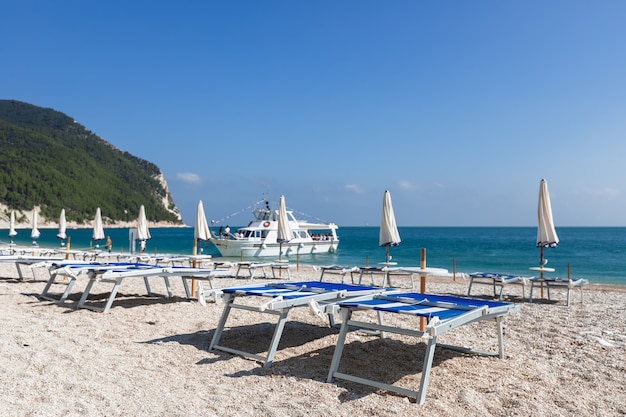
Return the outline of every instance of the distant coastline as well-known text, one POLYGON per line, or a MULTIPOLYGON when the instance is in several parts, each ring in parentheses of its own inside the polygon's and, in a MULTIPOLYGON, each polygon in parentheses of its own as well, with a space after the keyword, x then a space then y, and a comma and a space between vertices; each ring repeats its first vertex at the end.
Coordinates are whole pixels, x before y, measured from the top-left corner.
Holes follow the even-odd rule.
MULTIPOLYGON (((17 217, 15 225, 16 229, 28 229, 32 228, 33 210, 15 210, 17 217), (18 221, 23 218, 26 221, 18 221)), ((133 228, 137 226, 137 218, 130 221, 112 221, 103 215, 103 225, 107 228, 133 228)), ((10 225, 10 214, 13 210, 9 208, 4 204, 0 204, 0 229, 9 229, 10 225)), ((163 221, 154 222, 148 221, 149 228, 181 228, 190 227, 182 222, 178 223, 163 221)), ((40 229, 59 229, 58 219, 49 219, 39 216, 37 227, 40 229)), ((68 230, 77 229, 89 229, 93 227, 93 219, 83 223, 79 223, 75 221, 67 221, 66 226, 68 230)))
MULTIPOLYGON (((187 228, 192 226, 181 223, 174 223, 162 221, 160 222, 152 222, 148 221, 149 228, 187 228)), ((104 227, 108 229, 116 229, 133 228, 137 227, 137 221, 135 220, 128 222, 114 222, 110 223, 104 222, 104 227)), ((80 224, 75 222, 67 222, 67 230, 88 229, 94 228, 92 222, 80 224)), ((37 227, 42 230, 47 229, 58 229, 58 222, 39 221, 37 227)), ((32 229, 31 221, 27 223, 16 223, 16 229, 32 229)), ((9 222, 2 219, 0 219, 0 229, 9 229, 9 222)))

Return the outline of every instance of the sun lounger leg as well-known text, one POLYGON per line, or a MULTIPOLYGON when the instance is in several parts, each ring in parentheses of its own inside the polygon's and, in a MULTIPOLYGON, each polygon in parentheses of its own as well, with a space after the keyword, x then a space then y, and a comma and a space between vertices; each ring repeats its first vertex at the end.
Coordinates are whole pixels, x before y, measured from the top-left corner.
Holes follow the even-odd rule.
POLYGON ((566 304, 569 308, 570 304, 570 289, 568 286, 567 293, 567 304, 566 304))
POLYGON ((289 310, 290 309, 283 309, 279 317, 270 345, 265 363, 263 367, 266 368, 272 367, 271 366, 283 332, 289 310))
POLYGON ((58 301, 58 304, 63 304, 69 295, 72 288, 76 281, 76 278, 72 277, 70 277, 66 288, 64 292, 58 301))
POLYGON ((327 379, 328 383, 332 382, 335 372, 338 370, 344 346, 345 346, 345 341, 349 328, 348 321, 350 320, 352 313, 349 309, 341 309, 342 323, 338 339, 336 343, 335 351, 332 360, 327 379))
MULTIPOLYGON (((383 312, 381 311, 377 311, 378 319, 380 325, 383 326, 384 324, 383 312)), ((382 339, 386 337, 385 334, 385 332, 381 330, 379 333, 380 333, 380 338, 382 339)))
POLYGON ((226 294, 224 299, 225 305, 222 315, 216 329, 209 347, 209 351, 213 350, 214 346, 218 344, 220 339, 227 319, 231 310, 233 301, 234 301, 234 297, 230 294, 226 294))
POLYGON ((470 296, 471 292, 471 290, 473 282, 473 277, 470 277, 470 280, 468 289, 467 296, 470 296))
POLYGON ((48 299, 52 299, 47 295, 49 290, 53 283, 55 283, 56 279, 56 275, 52 275, 48 281, 41 294, 41 298, 48 299))
POLYGON ((430 373, 436 345, 436 337, 432 337, 427 344, 425 353, 421 379, 419 389, 417 395, 417 400, 418 404, 423 404, 425 401, 427 389, 429 381, 430 373))
POLYGON ((15 264, 18 272, 19 279, 20 281, 24 281, 24 277, 22 269, 20 264, 16 262, 15 264))
POLYGON ((143 277, 144 282, 148 295, 151 295, 152 293, 148 278, 147 277, 143 277))
MULTIPOLYGON (((69 281, 66 285, 66 289, 58 300, 51 297, 48 293, 52 285, 56 283, 56 275, 52 275, 48 281, 45 287, 40 296, 40 298, 46 299, 51 301, 55 301, 59 304, 63 304, 69 295, 73 286, 77 279, 73 277, 69 277, 69 281)), ((62 284, 64 283, 59 283, 62 284)))
POLYGON ((115 283, 112 291, 103 310, 103 314, 104 313, 108 312, 113 302, 121 284, 121 279, 117 279, 115 283))
POLYGON ((497 334, 498 338, 499 354, 500 359, 504 359, 504 341, 503 332, 502 317, 497 317, 496 320, 497 334))
POLYGON ((39 281, 39 278, 37 273, 36 268, 31 266, 30 268, 33 276, 33 280, 35 281, 39 281))
POLYGON ((77 306, 77 308, 81 308, 83 307, 86 300, 92 287, 95 282, 95 278, 94 277, 90 277, 89 281, 81 297, 77 306))
POLYGON ((192 297, 186 277, 180 277, 182 278, 182 282, 185 292, 187 299, 191 299, 192 297))
POLYGON ((166 276, 162 278, 164 278, 164 282, 166 286, 166 289, 168 294, 168 298, 172 298, 173 296, 173 295, 170 284, 169 277, 166 276))

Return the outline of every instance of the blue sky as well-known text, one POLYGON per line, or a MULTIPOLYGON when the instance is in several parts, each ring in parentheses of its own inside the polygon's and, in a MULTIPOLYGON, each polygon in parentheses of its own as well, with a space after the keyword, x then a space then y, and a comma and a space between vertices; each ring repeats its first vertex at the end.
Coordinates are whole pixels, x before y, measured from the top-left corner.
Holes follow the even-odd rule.
MULTIPOLYGON (((19 100, 64 112, 113 145, 160 166, 185 221, 192 225, 197 200, 202 199, 208 219, 222 219, 263 198, 265 192, 275 203, 283 193, 289 208, 345 226, 379 225, 384 190, 390 190, 399 226, 535 226, 540 178, 548 179, 556 226, 626 226, 626 30, 624 1, 348 1, 25 1, 5 3, 0 19, 2 63, 0 67, 0 98, 19 100)), ((232 225, 248 222, 248 214, 228 219, 232 225)))

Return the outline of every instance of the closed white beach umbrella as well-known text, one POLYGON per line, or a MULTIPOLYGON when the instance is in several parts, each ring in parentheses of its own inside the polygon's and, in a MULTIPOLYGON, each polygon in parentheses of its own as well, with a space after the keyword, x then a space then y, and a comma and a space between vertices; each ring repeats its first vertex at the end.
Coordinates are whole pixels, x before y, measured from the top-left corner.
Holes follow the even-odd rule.
POLYGON ((280 249, 279 255, 282 255, 282 244, 290 241, 293 237, 293 235, 287 214, 286 209, 285 198, 281 194, 279 202, 279 206, 277 226, 277 242, 279 243, 280 249))
POLYGON ((382 213, 381 220, 379 238, 379 246, 382 246, 386 248, 386 262, 390 262, 389 249, 390 246, 397 246, 401 243, 401 239, 397 227, 393 208, 391 198, 389 191, 385 191, 383 199, 382 213))
POLYGON ((101 210, 98 206, 94 220, 93 227, 93 232, 92 239, 97 242, 98 241, 103 240, 105 237, 102 220, 101 214, 101 210))
MULTIPOLYGON (((37 222, 38 224, 38 214, 36 210, 33 211, 32 223, 31 238, 35 241, 40 237, 40 233, 38 229, 37 222)), ((33 242, 34 244, 37 242, 33 242)))
POLYGON ((137 228, 137 239, 140 241, 145 241, 151 238, 146 217, 144 205, 141 205, 139 213, 137 228))
POLYGON ((537 241, 536 245, 540 248, 540 266, 543 266, 548 261, 544 261, 543 250, 546 247, 555 247, 559 244, 559 239, 555 230, 548 187, 546 180, 542 178, 540 185, 538 204, 538 224, 537 241))
POLYGON ((202 201, 200 200, 198 203, 195 221, 194 236, 194 240, 201 240, 206 241, 210 239, 210 233, 204 210, 202 201))
POLYGON ((12 211, 10 216, 10 220, 9 237, 12 244, 12 238, 16 236, 17 234, 16 230, 15 229, 15 215, 14 211, 12 211))
POLYGON ((65 209, 62 209, 60 214, 59 221, 59 227, 57 235, 57 238, 63 240, 67 238, 66 231, 66 224, 65 209))

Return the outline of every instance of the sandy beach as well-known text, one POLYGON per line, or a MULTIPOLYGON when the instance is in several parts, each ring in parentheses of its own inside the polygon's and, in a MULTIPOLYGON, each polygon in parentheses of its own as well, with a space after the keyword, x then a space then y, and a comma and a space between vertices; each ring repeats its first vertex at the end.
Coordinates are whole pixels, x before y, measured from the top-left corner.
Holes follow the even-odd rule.
MULTIPOLYGON (((519 289, 505 289, 507 300, 521 304, 521 312, 505 317, 505 359, 467 355, 437 347, 425 405, 419 405, 400 395, 344 381, 325 382, 338 333, 305 308, 293 309, 272 368, 264 369, 258 362, 223 352, 207 350, 224 304, 186 301, 180 280, 172 279, 175 298, 146 297, 142 280, 125 280, 109 314, 74 308, 87 280, 79 280, 65 306, 38 299, 45 282, 28 279, 19 282, 14 264, 4 263, 0 265, 0 355, 2 363, 0 374, 0 407, 3 416, 399 416, 626 416, 626 287, 587 286, 583 304, 577 291, 572 296, 572 305, 566 308, 564 292, 554 291, 553 301, 539 300, 531 304, 522 299, 519 289)), ((359 332, 350 332, 343 365, 351 367, 351 356, 360 358, 355 366, 367 376, 417 390, 425 345, 417 339, 392 334, 384 340, 359 332)), ((243 345, 252 352, 265 352, 274 317, 246 311, 235 311, 223 336, 243 345)), ((443 335, 438 341, 495 351, 497 342, 493 323, 475 323, 443 335)), ((466 294, 468 282, 462 279, 438 278, 429 280, 427 292, 458 295, 466 294)), ((292 280, 319 279, 319 272, 302 265, 292 272, 292 280)), ((217 278, 215 285, 221 287, 249 284, 247 279, 217 278)), ((106 298, 111 285, 94 287, 94 297, 106 298)), ((476 288, 476 296, 489 294, 491 288, 476 288)), ((392 324, 414 319, 394 316, 392 324)), ((155 280, 153 290, 162 290, 155 280)))

